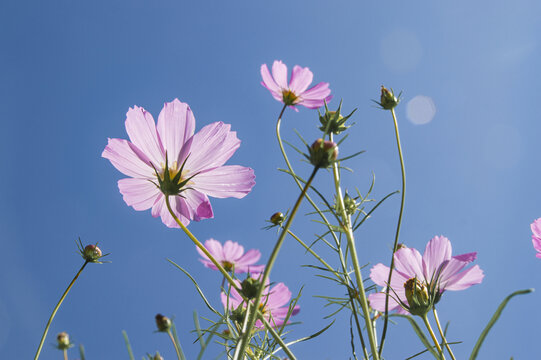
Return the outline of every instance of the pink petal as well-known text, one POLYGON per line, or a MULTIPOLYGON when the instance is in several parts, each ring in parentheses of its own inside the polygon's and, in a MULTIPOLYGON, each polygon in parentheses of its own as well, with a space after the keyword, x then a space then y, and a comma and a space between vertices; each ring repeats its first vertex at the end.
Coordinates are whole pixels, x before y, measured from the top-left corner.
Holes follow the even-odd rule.
POLYGON ((455 275, 449 279, 445 287, 446 290, 463 290, 473 285, 481 283, 484 276, 483 271, 476 265, 462 272, 455 275))
POLYGON ((206 170, 210 170, 223 165, 233 154, 237 150, 240 145, 240 140, 236 137, 236 132, 230 131, 230 125, 222 122, 216 122, 203 127, 200 131, 194 135, 192 143, 192 151, 186 162, 186 167, 191 174, 206 170))
MULTIPOLYGON (((281 94, 281 90, 272 77, 266 64, 262 64, 260 70, 262 78, 262 85, 268 89, 271 93, 276 94, 281 94)), ((277 100, 281 100, 281 97, 277 99, 277 100)))
POLYGON ((316 85, 300 94, 303 100, 319 100, 323 101, 325 99, 330 95, 331 91, 328 87, 329 87, 329 83, 323 82, 321 82, 316 85))
POLYGON ((538 238, 541 238, 541 218, 537 218, 531 225, 531 230, 534 236, 538 238))
POLYGON ((266 304, 267 307, 272 310, 273 309, 279 308, 283 306, 288 303, 291 298, 291 292, 288 288, 284 283, 279 283, 272 287, 268 293, 266 304))
POLYGON ((238 268, 239 270, 236 269, 236 272, 243 272, 250 273, 251 276, 257 278, 264 271, 265 267, 265 265, 239 265, 238 268))
POLYGON ((223 198, 230 197, 241 198, 247 195, 251 190, 255 184, 255 176, 253 170, 250 168, 234 165, 229 166, 222 166, 208 172, 202 173, 194 177, 192 187, 210 196, 218 198, 223 198))
POLYGON ((475 252, 470 252, 472 253, 467 253, 459 255, 453 256, 453 258, 457 260, 462 261, 469 263, 473 261, 477 258, 477 253, 475 252))
POLYGON ((130 108, 126 115, 127 117, 125 122, 126 130, 132 143, 146 155, 153 163, 158 168, 164 161, 164 154, 161 142, 158 137, 156 130, 156 126, 152 115, 141 107, 134 106, 134 108, 130 108))
POLYGON ((427 281, 430 281, 433 275, 439 268, 443 262, 451 259, 452 250, 450 241, 446 237, 440 236, 436 236, 428 242, 426 246, 425 251, 423 255, 423 265, 424 275, 427 281))
POLYGON ((173 161, 177 161, 179 167, 183 160, 180 155, 184 145, 194 134, 195 126, 195 120, 192 112, 188 105, 179 101, 178 99, 174 99, 171 103, 165 103, 163 108, 159 115, 158 120, 157 130, 165 151, 167 152, 169 161, 171 166, 173 161))
MULTIPOLYGON (((368 299, 370 307, 380 312, 385 312, 385 302, 386 294, 383 292, 379 292, 377 293, 373 293, 369 294, 368 299)), ((397 297, 391 292, 389 297, 388 308, 388 312, 401 309, 401 307, 395 299, 397 297)))
POLYGON ((308 87, 311 83, 313 79, 313 74, 308 67, 303 68, 297 65, 293 67, 291 79, 289 85, 289 89, 294 93, 298 95, 302 94, 308 87))
POLYGON ((223 253, 224 259, 230 261, 230 262, 234 262, 244 254, 244 247, 237 243, 230 240, 227 240, 224 245, 223 249, 223 253))
POLYGON ((182 210, 179 206, 179 211, 186 217, 191 220, 198 221, 204 219, 213 218, 213 211, 210 202, 205 194, 195 190, 188 190, 181 193, 185 198, 176 197, 180 205, 181 204, 186 204, 186 208, 182 205, 182 210))
POLYGON ((127 140, 119 139, 108 139, 108 144, 102 153, 102 157, 108 159, 119 171, 128 176, 140 178, 155 178, 155 173, 149 162, 148 158, 127 140))
POLYGON ((533 246, 536 251, 541 252, 541 238, 538 238, 534 236, 532 236, 532 240, 533 246))
POLYGON ((237 259, 237 266, 242 265, 244 266, 253 264, 255 263, 260 259, 261 255, 260 251, 256 249, 251 249, 237 259))
MULTIPOLYGON (((209 239, 205 241, 204 246, 215 259, 220 262, 224 260, 223 255, 222 246, 220 242, 214 239, 209 239)), ((197 251, 203 259, 209 260, 210 261, 206 254, 196 246, 197 251)))
POLYGON ((280 61, 276 60, 273 64, 272 69, 272 74, 275 81, 278 86, 282 89, 288 89, 287 76, 287 66, 280 61))
POLYGON ((419 279, 423 279, 424 277, 422 266, 422 258, 420 254, 416 249, 410 248, 401 248, 394 254, 396 270, 411 278, 416 277, 419 279))
POLYGON ((146 179, 126 178, 118 181, 118 186, 124 200, 128 206, 132 206, 135 210, 139 211, 146 210, 152 207, 160 193, 160 191, 155 184, 146 179))
POLYGON ((372 268, 370 272, 370 277, 373 282, 378 285, 383 287, 387 287, 388 278, 389 274, 389 267, 386 266, 380 263, 379 263, 372 267, 372 268))
MULTIPOLYGON (((160 216, 163 223, 167 226, 171 228, 178 228, 180 227, 173 218, 169 212, 165 203, 165 199, 164 195, 160 193, 155 202, 152 208, 151 212, 153 217, 157 217, 160 216)), ((181 213, 178 211, 177 196, 170 196, 170 202, 172 210, 182 223, 186 226, 191 222, 181 213)))

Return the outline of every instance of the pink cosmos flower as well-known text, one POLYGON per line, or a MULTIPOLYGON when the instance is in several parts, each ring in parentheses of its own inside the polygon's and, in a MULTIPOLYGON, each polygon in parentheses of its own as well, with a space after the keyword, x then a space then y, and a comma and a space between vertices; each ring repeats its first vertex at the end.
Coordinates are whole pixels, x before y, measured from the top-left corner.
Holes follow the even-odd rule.
MULTIPOLYGON (((235 242, 228 240, 223 246, 218 240, 210 239, 205 241, 205 247, 218 262, 223 266, 225 270, 237 273, 261 273, 264 269, 266 265, 254 265, 261 257, 260 251, 256 249, 252 249, 245 253, 244 252, 244 247, 235 242)), ((217 268, 202 251, 197 246, 196 249, 202 258, 200 260, 206 267, 217 270, 217 268)))
POLYGON ((531 225, 532 235, 532 240, 534 248, 538 253, 536 255, 537 258, 541 258, 541 218, 536 219, 531 225))
MULTIPOLYGON (((284 324, 284 321, 289 311, 289 303, 292 293, 284 283, 278 283, 272 287, 269 286, 269 281, 267 281, 265 285, 265 289, 259 306, 265 318, 269 323, 275 327, 278 327, 284 324)), ((222 292, 221 297, 222 304, 226 307, 229 300, 229 308, 232 310, 238 308, 242 303, 244 308, 246 306, 241 295, 233 288, 231 288, 229 299, 228 299, 226 294, 222 292)), ((295 305, 292 310, 291 314, 292 316, 298 314, 301 306, 295 305)), ((264 328, 263 323, 259 320, 257 320, 255 326, 260 329, 264 328)), ((238 282, 239 288, 240 286, 240 282, 238 282)))
POLYGON ((150 113, 138 106, 129 109, 125 124, 130 141, 122 139, 110 139, 102 154, 121 172, 131 178, 119 179, 118 186, 125 202, 136 210, 140 211, 152 208, 152 216, 156 217, 160 216, 164 224, 170 227, 179 227, 166 208, 164 192, 173 192, 170 197, 171 208, 185 226, 192 220, 196 221, 213 217, 213 211, 207 196, 222 198, 230 197, 241 198, 250 192, 255 183, 253 169, 235 165, 223 166, 241 144, 235 132, 230 131, 230 125, 218 122, 207 125, 194 135, 195 119, 189 106, 176 99, 169 103, 165 103, 159 115, 157 125, 150 113), (167 191, 160 187, 164 179, 169 181, 169 187, 167 191))
MULTIPOLYGON (((476 252, 452 256, 452 249, 450 241, 444 236, 436 236, 428 242, 423 256, 415 249, 403 247, 394 254, 395 266, 392 275, 388 310, 395 310, 399 313, 405 314, 409 313, 395 300, 398 299, 408 306, 404 284, 410 279, 415 278, 426 288, 433 288, 440 292, 436 296, 436 302, 445 290, 463 290, 473 285, 481 283, 484 276, 483 271, 476 265, 462 271, 467 265, 476 259, 476 252)), ((385 288, 381 292, 369 294, 370 305, 373 309, 383 312, 385 311, 385 289, 387 282, 390 268, 380 263, 372 267, 370 276, 373 282, 385 288)))
POLYGON ((313 79, 313 74, 308 67, 304 68, 297 65, 293 68, 289 85, 287 81, 287 66, 280 61, 276 60, 273 64, 272 69, 272 77, 266 64, 261 65, 262 85, 269 90, 274 98, 298 111, 294 105, 302 105, 311 109, 315 109, 324 105, 325 101, 329 101, 332 97, 330 94, 329 84, 322 82, 307 90, 313 79))

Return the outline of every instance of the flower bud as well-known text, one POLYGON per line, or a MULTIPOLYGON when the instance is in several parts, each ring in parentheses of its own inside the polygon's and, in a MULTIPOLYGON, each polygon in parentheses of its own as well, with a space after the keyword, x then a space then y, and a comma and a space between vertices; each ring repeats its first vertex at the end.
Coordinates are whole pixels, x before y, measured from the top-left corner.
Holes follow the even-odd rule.
POLYGON ((329 111, 327 107, 325 107, 325 112, 323 115, 319 114, 319 120, 322 125, 319 129, 327 134, 333 134, 337 135, 348 129, 351 126, 346 126, 345 123, 353 114, 356 110, 356 109, 352 111, 349 115, 345 116, 341 115, 341 108, 342 102, 340 102, 339 108, 335 111, 329 111))
POLYGON ((270 222, 275 225, 277 226, 282 224, 285 219, 285 218, 284 214, 280 212, 275 212, 270 218, 270 222))
POLYGON ((344 196, 344 206, 345 210, 348 215, 352 215, 356 212, 358 204, 356 202, 354 198, 350 197, 346 190, 346 192, 344 196))
POLYGON ((320 138, 315 141, 309 149, 310 155, 309 159, 312 165, 322 168, 327 168, 337 159, 338 155, 338 148, 335 142, 329 141, 325 141, 320 138))
POLYGON ((98 259, 102 257, 102 252, 100 248, 96 245, 90 244, 85 247, 83 253, 83 257, 86 261, 91 262, 97 262, 98 259))
POLYGON ((248 299, 252 299, 256 297, 259 289, 261 285, 261 282, 257 279, 251 278, 253 277, 247 277, 241 284, 241 293, 248 299))
POLYGON ((66 332, 62 332, 57 335, 57 345, 58 349, 63 350, 65 350, 71 347, 72 347, 72 345, 70 341, 69 336, 66 332))
POLYGON ((161 314, 157 314, 155 317, 157 327, 159 332, 168 332, 171 327, 172 324, 170 319, 167 317, 161 314))
POLYGON ((379 104, 383 109, 387 110, 391 110, 395 108, 398 104, 400 101, 400 94, 398 98, 397 98, 392 90, 390 91, 383 86, 381 86, 381 95, 379 104))
POLYGON ((151 359, 154 360, 164 360, 162 356, 157 352, 153 358, 151 359))
POLYGON ((244 320, 246 314, 246 310, 241 303, 237 308, 232 310, 231 312, 231 316, 230 316, 233 321, 238 323, 241 324, 245 321, 244 320))
POLYGON ((426 286, 422 283, 416 278, 409 278, 404 285, 406 297, 408 301, 409 306, 408 310, 411 314, 415 315, 424 316, 429 311, 432 306, 426 286))

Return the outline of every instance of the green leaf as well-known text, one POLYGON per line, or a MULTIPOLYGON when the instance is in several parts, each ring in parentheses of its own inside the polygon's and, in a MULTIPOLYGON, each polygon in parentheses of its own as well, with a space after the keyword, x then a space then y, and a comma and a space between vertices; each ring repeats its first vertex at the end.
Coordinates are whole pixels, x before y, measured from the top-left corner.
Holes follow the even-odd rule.
POLYGON ((489 332, 501 315, 508 302, 515 296, 520 295, 528 294, 534 291, 534 289, 527 289, 523 290, 516 291, 507 296, 502 302, 499 306, 494 314, 481 334, 474 347, 469 359, 471 360, 475 360, 483 343, 489 332))
POLYGON ((439 360, 439 354, 436 352, 431 344, 424 334, 419 326, 412 316, 399 314, 391 314, 393 315, 389 315, 389 317, 401 317, 407 319, 410 323, 414 331, 428 351, 430 351, 435 358, 439 360))
POLYGON ((79 346, 80 360, 85 360, 85 354, 84 347, 81 343, 79 346))
POLYGON ((122 330, 122 332, 126 346, 130 359, 130 360, 134 360, 134 356, 133 353, 129 340, 128 336, 125 330, 122 330))

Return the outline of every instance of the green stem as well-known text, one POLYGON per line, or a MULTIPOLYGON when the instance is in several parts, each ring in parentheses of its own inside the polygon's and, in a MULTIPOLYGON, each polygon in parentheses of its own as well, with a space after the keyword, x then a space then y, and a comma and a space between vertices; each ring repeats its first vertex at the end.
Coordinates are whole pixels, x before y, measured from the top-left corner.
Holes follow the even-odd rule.
POLYGON ((266 328, 271 334, 281 347, 284 352, 288 357, 288 359, 292 360, 297 359, 288 347, 283 341, 279 334, 277 333, 276 332, 269 322, 264 318, 262 314, 258 312, 258 317, 260 321, 262 321, 266 328))
MULTIPOLYGON (((260 304, 266 281, 269 279, 270 273, 279 253, 281 247, 293 220, 305 195, 311 184, 319 168, 315 167, 305 185, 294 206, 290 215, 287 220, 285 225, 281 232, 269 259, 267 262, 262 278, 260 279, 261 285, 258 290, 254 303, 255 309, 258 309, 260 304)), ((244 353, 251 337, 250 335, 255 323, 256 317, 256 312, 253 312, 250 316, 247 331, 241 338, 234 354, 233 360, 239 360, 244 353)), ((290 357, 290 360, 295 360, 295 357, 290 357)))
POLYGON ((440 355, 442 360, 445 360, 445 358, 441 347, 434 333, 428 320, 428 318, 426 314, 422 317, 424 323, 427 328, 432 339, 440 355))
POLYGON ((44 331, 41 338, 37 351, 35 355, 34 360, 38 359, 40 354, 47 334, 49 330, 51 324, 59 308, 64 300, 77 279, 84 269, 88 263, 86 260, 85 262, 72 280, 56 305, 47 323, 44 331))
MULTIPOLYGON (((357 254, 354 236, 352 231, 351 220, 345 209, 342 192, 340 185, 340 176, 337 162, 333 162, 333 171, 336 194, 339 207, 339 211, 342 218, 343 228, 345 230, 355 275, 358 291, 358 299, 362 309, 371 350, 373 360, 379 360, 379 355, 374 330, 372 324, 366 295, 357 254)), ((329 136, 331 141, 333 141, 332 132, 329 136)))
POLYGON ((435 307, 433 307, 433 312, 434 316, 440 335, 445 346, 450 355, 453 360, 457 360, 456 359, 448 343, 441 326, 437 312, 435 307))
POLYGON ((68 360, 68 358, 67 349, 65 349, 64 348, 63 353, 64 360, 68 360))
POLYGON ((401 201, 399 214, 394 241, 389 274, 387 283, 385 304, 384 323, 380 343, 379 355, 381 355, 384 345, 388 324, 389 297, 390 285, 394 268, 394 255, 397 250, 398 243, 404 207, 405 202, 406 184, 406 179, 405 168, 397 120, 394 109, 391 109, 391 113, 393 118, 398 152, 400 160, 402 181, 401 201))
POLYGON ((173 343, 177 356, 178 360, 182 360, 181 352, 180 351, 179 347, 178 347, 176 342, 170 329, 168 331, 167 329, 167 334, 168 334, 170 338, 173 343))

